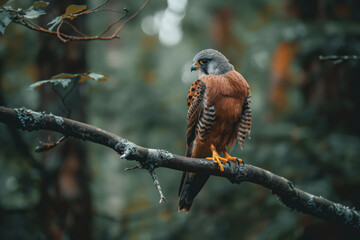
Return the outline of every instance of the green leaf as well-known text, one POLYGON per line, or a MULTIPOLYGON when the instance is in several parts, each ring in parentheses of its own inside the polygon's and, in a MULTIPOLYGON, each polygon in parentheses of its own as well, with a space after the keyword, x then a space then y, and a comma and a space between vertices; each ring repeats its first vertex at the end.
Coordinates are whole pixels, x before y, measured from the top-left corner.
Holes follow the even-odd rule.
POLYGON ((99 81, 106 81, 109 76, 108 74, 98 73, 92 72, 88 74, 89 77, 94 80, 99 81))
POLYGON ((66 88, 70 83, 73 79, 71 78, 58 78, 56 79, 44 80, 36 82, 36 83, 31 84, 28 88, 28 90, 32 91, 36 90, 41 86, 44 84, 49 83, 50 83, 54 85, 59 85, 59 84, 64 88, 66 88))
POLYGON ((12 17, 10 13, 8 12, 1 12, 0 15, 0 33, 3 35, 5 32, 6 27, 7 27, 12 20, 12 17))
POLYGON ((59 25, 63 18, 59 16, 55 18, 46 25, 50 25, 51 26, 47 29, 50 31, 54 31, 53 30, 57 25, 59 25))
POLYGON ((70 15, 78 13, 86 9, 87 7, 87 5, 69 5, 66 10, 66 12, 62 15, 61 16, 61 17, 66 18, 70 18, 72 20, 75 18, 70 15))
POLYGON ((37 8, 35 7, 46 7, 50 4, 48 2, 42 1, 38 1, 34 3, 33 6, 33 7, 37 8))
POLYGON ((25 11, 25 13, 24 17, 28 19, 33 19, 37 18, 42 15, 47 13, 42 9, 36 8, 35 9, 32 5, 30 8, 25 11))

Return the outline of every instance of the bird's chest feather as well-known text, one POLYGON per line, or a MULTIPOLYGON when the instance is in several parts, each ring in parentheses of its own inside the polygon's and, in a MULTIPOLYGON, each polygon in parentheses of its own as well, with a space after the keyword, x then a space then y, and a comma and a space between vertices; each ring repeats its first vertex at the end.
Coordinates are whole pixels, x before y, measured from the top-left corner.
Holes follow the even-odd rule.
POLYGON ((207 105, 215 107, 216 116, 216 120, 211 130, 208 134, 207 139, 208 144, 214 144, 219 151, 224 151, 229 146, 234 145, 236 138, 237 130, 242 111, 246 91, 240 82, 236 79, 230 79, 226 77, 219 77, 210 79, 206 83, 207 88, 206 95, 207 105))
POLYGON ((242 107, 246 94, 241 84, 238 80, 235 80, 224 77, 220 78, 221 77, 214 79, 212 79, 206 83, 207 89, 206 93, 207 103, 210 106, 215 106, 216 117, 218 125, 223 129, 227 127, 232 127, 227 125, 233 122, 238 122, 240 116, 242 112, 242 107))

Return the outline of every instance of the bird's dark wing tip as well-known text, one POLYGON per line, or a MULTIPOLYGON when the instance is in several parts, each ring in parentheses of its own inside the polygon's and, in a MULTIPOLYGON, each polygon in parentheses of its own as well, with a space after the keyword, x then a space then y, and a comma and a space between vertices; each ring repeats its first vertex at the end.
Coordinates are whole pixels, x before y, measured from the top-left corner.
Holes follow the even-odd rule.
POLYGON ((187 213, 189 213, 192 203, 192 201, 189 203, 182 199, 180 199, 178 209, 179 212, 184 211, 187 213))

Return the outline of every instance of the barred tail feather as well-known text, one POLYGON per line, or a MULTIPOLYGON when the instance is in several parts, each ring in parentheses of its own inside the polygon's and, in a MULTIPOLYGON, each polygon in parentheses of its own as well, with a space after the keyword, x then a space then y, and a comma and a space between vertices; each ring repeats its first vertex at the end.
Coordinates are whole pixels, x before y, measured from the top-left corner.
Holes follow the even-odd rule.
POLYGON ((245 99, 239 126, 237 135, 237 139, 242 149, 243 147, 246 136, 247 134, 249 139, 250 139, 251 127, 252 115, 250 106, 251 102, 250 97, 252 95, 248 94, 250 95, 245 99))

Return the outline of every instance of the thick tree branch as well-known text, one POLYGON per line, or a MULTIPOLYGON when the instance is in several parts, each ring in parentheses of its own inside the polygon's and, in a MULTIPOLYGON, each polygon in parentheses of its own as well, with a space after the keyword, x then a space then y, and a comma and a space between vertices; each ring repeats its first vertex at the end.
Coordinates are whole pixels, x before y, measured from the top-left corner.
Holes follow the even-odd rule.
POLYGON ((224 170, 222 173, 216 164, 209 160, 190 158, 170 153, 164 150, 158 149, 150 149, 139 146, 114 134, 84 123, 42 112, 36 112, 23 108, 17 109, 13 109, 0 106, 0 122, 4 123, 25 131, 44 130, 49 130, 61 133, 68 137, 73 137, 78 139, 91 141, 108 147, 114 150, 124 158, 138 161, 141 166, 151 171, 158 167, 163 167, 177 170, 204 173, 227 178, 230 182, 239 184, 245 181, 255 183, 269 189, 278 196, 280 201, 290 208, 327 220, 350 225, 356 228, 360 228, 360 212, 340 204, 332 202, 322 197, 315 196, 298 189, 294 187, 290 181, 266 170, 249 164, 239 164, 233 163, 224 165, 224 170))

